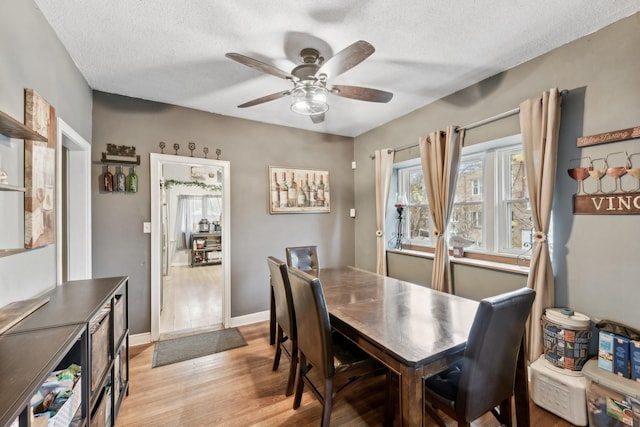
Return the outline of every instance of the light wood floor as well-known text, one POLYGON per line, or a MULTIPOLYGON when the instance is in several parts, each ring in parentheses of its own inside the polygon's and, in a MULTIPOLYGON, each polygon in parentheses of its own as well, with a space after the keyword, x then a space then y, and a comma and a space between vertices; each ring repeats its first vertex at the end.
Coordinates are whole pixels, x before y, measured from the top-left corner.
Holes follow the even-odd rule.
POLYGON ((169 275, 164 277, 163 306, 160 322, 160 329, 161 339, 205 328, 210 329, 217 329, 222 327, 223 319, 222 309, 223 305, 223 281, 221 265, 210 265, 193 267, 187 266, 174 266, 169 269, 169 275))
MULTIPOLYGON (((125 398, 115 427, 135 426, 139 427, 172 426, 316 426, 320 424, 321 404, 306 390, 304 394, 301 407, 297 410, 292 409, 293 397, 284 396, 289 365, 288 359, 283 355, 278 372, 271 371, 275 349, 268 342, 268 321, 238 328, 249 345, 243 347, 200 358, 152 369, 153 344, 131 348, 130 371, 130 394, 125 398)), ((379 377, 363 383, 335 405, 331 420, 333 426, 382 426, 384 413, 384 377, 379 377)), ((532 404, 532 427, 567 427, 572 425, 532 404)), ((497 422, 489 413, 473 423, 474 427, 498 426, 497 422)))

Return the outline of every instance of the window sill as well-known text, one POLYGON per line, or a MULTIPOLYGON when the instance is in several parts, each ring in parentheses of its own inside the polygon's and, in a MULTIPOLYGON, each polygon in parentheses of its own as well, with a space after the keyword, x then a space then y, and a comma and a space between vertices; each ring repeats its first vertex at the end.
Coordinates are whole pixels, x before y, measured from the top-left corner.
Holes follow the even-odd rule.
MULTIPOLYGON (((456 257, 450 256, 450 263, 457 264, 466 265, 517 274, 528 275, 529 271, 529 266, 520 266, 502 262, 484 260, 465 257, 456 257)), ((434 253, 419 250, 403 249, 400 250, 396 249, 387 249, 387 252, 403 255, 419 257, 430 259, 434 258, 434 253)))

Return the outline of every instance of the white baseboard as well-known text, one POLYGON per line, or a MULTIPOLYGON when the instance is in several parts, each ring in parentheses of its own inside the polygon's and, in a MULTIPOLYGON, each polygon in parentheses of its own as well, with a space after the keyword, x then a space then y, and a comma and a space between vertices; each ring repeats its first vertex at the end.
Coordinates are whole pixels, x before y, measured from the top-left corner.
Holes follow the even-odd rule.
MULTIPOLYGON (((270 316, 270 311, 266 309, 266 311, 254 313, 247 315, 230 318, 230 322, 229 327, 234 327, 246 325, 264 321, 269 320, 270 316)), ((150 332, 146 332, 129 336, 129 343, 131 347, 142 345, 151 344, 151 336, 150 332)))
POLYGON ((234 327, 246 325, 263 321, 269 320, 270 316, 270 311, 266 309, 266 311, 254 313, 242 316, 234 317, 230 318, 230 327, 234 327))
POLYGON ((130 335, 129 340, 129 344, 131 347, 136 346, 148 344, 152 343, 151 342, 151 336, 150 332, 146 332, 148 333, 134 334, 136 335, 130 335))

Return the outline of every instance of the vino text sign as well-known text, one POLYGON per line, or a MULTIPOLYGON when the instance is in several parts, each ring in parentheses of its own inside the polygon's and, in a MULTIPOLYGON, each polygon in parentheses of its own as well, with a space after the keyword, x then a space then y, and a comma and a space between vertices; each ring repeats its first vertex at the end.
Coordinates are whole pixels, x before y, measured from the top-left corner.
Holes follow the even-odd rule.
POLYGON ((587 136, 577 138, 577 147, 581 147, 613 142, 636 138, 640 138, 640 126, 637 127, 614 131, 595 135, 587 136))
POLYGON ((632 214, 640 214, 640 193, 634 193, 603 194, 597 195, 574 195, 574 214, 594 214, 609 215, 632 214))

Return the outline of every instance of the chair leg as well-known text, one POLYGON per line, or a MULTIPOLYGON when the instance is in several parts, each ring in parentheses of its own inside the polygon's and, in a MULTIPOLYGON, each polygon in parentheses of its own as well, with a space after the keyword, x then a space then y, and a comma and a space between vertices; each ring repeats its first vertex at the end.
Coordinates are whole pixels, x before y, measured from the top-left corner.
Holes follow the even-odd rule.
POLYGON ((272 370, 275 371, 278 369, 282 350, 281 346, 283 341, 283 336, 284 334, 282 329, 278 324, 277 329, 277 335, 275 343, 276 347, 276 351, 272 370))
POLYGON ((292 340, 292 347, 289 374, 288 382, 286 392, 286 396, 293 394, 298 364, 298 353, 297 344, 296 340, 292 340))
POLYGON ((511 427, 512 423, 511 398, 509 398, 500 403, 500 422, 506 426, 511 427))
POLYGON ((294 398, 293 409, 299 408, 303 391, 304 381, 304 376, 306 368, 306 358, 302 352, 299 352, 299 357, 297 373, 296 380, 296 389, 294 398))
POLYGON ((327 378, 324 382, 325 387, 323 399, 323 411, 321 423, 321 427, 329 427, 332 407, 333 397, 333 378, 327 378))

